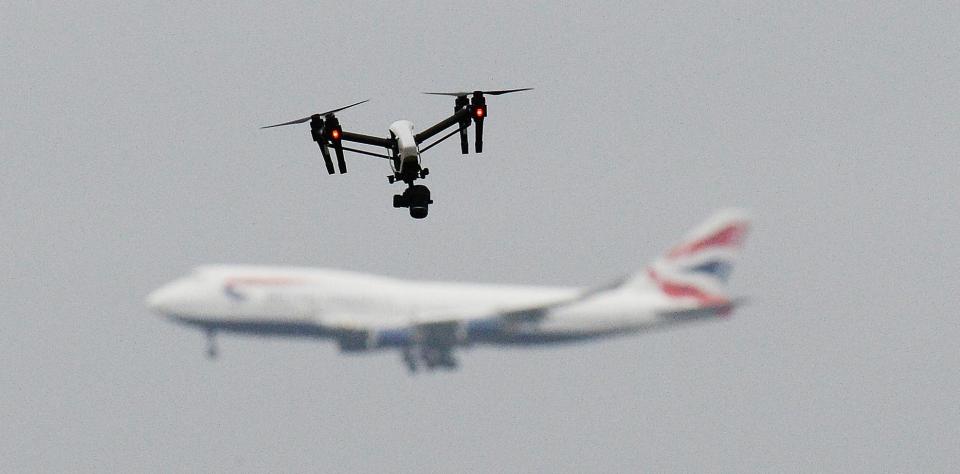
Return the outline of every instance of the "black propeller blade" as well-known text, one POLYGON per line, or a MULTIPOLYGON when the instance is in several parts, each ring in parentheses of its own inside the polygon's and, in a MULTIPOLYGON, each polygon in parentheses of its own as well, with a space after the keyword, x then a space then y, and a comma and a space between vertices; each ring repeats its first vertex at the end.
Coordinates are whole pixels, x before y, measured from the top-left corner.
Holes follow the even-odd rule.
POLYGON ((313 116, 309 116, 304 118, 291 121, 283 123, 275 124, 274 125, 259 127, 262 129, 284 126, 303 123, 309 121, 313 116))
POLYGON ((338 112, 364 103, 369 101, 371 99, 367 99, 362 101, 339 108, 318 114, 313 115, 299 119, 287 122, 261 127, 261 129, 264 129, 282 126, 304 123, 308 121, 315 116, 324 116, 338 112))
POLYGON ((368 102, 371 99, 368 99, 361 101, 336 109, 326 112, 325 112, 320 115, 326 115, 338 112, 355 106, 358 105, 368 102))
POLYGON ((483 91, 459 92, 424 92, 424 94, 433 95, 439 95, 459 97, 460 96, 465 96, 477 93, 481 94, 490 95, 499 95, 516 92, 531 90, 534 88, 519 88, 517 89, 483 91))

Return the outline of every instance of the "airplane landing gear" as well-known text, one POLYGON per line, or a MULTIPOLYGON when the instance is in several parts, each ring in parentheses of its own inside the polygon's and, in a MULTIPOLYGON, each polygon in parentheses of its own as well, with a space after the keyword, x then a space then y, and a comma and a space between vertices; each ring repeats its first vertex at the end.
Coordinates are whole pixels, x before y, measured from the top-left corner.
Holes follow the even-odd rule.
POLYGON ((412 347, 408 346, 403 349, 403 361, 407 367, 409 373, 413 374, 417 372, 418 366, 417 360, 412 347))
POLYGON ((450 350, 442 350, 428 347, 424 347, 421 352, 421 356, 428 369, 445 368, 443 369, 451 370, 456 369, 457 363, 450 350))
POLYGON ((420 219, 425 218, 428 214, 428 206, 434 202, 431 198, 429 189, 423 185, 416 185, 410 184, 403 194, 393 196, 393 206, 396 208, 409 208, 410 216, 416 219, 420 219))
POLYGON ((451 348, 440 348, 428 346, 411 345, 404 348, 402 352, 402 359, 411 374, 416 373, 421 366, 430 371, 440 368, 448 370, 454 370, 458 366, 457 361, 454 357, 451 348))
POLYGON ((216 342, 215 335, 215 331, 212 329, 208 329, 206 332, 207 345, 206 354, 207 358, 211 360, 215 360, 218 355, 218 348, 216 342))

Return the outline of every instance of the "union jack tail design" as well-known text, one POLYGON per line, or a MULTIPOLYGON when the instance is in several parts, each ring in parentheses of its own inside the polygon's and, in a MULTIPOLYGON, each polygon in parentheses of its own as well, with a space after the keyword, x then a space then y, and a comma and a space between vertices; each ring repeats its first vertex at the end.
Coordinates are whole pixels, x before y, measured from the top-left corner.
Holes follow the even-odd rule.
POLYGON ((731 304, 726 289, 726 283, 750 226, 750 219, 745 211, 737 209, 725 209, 718 212, 686 236, 681 243, 674 247, 648 267, 644 274, 637 276, 636 280, 642 280, 646 286, 652 286, 670 298, 679 301, 692 303, 698 306, 717 306, 731 304))

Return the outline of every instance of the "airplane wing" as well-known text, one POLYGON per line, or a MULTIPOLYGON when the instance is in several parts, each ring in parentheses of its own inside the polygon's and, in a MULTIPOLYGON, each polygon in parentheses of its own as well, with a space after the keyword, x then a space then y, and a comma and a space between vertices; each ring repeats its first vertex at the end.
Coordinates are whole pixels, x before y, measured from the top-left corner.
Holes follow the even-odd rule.
MULTIPOLYGON (((629 278, 625 278, 603 286, 589 289, 570 297, 534 305, 493 309, 465 311, 447 311, 439 313, 418 315, 412 325, 416 333, 419 344, 447 355, 466 337, 464 323, 468 322, 500 326, 521 325, 525 323, 538 321, 546 316, 550 311, 560 307, 584 301, 594 296, 619 287, 629 278)), ((744 303, 744 298, 727 301, 700 305, 693 307, 665 310, 660 312, 660 323, 666 325, 676 324, 727 315, 736 307, 744 303)))
POLYGON ((628 276, 604 285, 586 289, 572 296, 528 305, 521 305, 501 307, 490 307, 479 309, 473 308, 464 311, 448 310, 438 312, 418 314, 413 322, 416 327, 455 325, 467 320, 495 320, 503 322, 521 322, 536 321, 542 318, 552 309, 584 301, 598 294, 620 287, 624 282, 628 281, 628 276))
POLYGON ((426 362, 429 367, 455 368, 457 364, 453 354, 454 349, 466 339, 468 330, 467 324, 479 324, 499 327, 538 321, 544 317, 550 310, 563 306, 583 301, 608 290, 618 287, 628 279, 624 278, 606 285, 585 290, 569 297, 527 305, 504 307, 471 308, 462 311, 450 310, 416 315, 411 325, 415 335, 416 345, 407 349, 404 354, 404 359, 411 371, 416 370, 416 361, 418 357, 426 362))

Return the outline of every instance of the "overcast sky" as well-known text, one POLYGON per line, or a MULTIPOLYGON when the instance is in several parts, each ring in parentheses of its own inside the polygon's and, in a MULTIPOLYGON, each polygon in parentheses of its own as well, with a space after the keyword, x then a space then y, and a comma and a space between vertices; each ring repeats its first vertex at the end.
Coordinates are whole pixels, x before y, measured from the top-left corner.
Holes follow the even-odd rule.
POLYGON ((723 6, 665 2, 600 3, 580 1, 565 7, 545 4, 254 3, 64 6, 59 2, 0 5, 0 224, 0 361, 0 465, 4 471, 426 471, 431 472, 738 471, 958 471, 960 364, 958 209, 960 129, 960 9, 955 2, 724 2, 723 6), (152 315, 142 304, 147 292, 203 263, 252 263, 335 267, 411 278, 591 286, 637 270, 719 206, 751 208, 757 222, 731 285, 751 303, 726 321, 598 343, 541 349, 477 349, 461 354, 459 372, 407 375, 397 354, 343 356, 329 343, 222 336, 220 360, 205 360, 203 335, 152 315), (535 87, 530 93, 489 98, 484 155, 461 156, 455 139, 426 153, 435 204, 423 222, 393 208, 383 161, 351 156, 348 175, 328 177, 306 126, 260 131, 259 127, 370 98, 371 102, 339 115, 346 129, 382 135, 392 120, 408 118, 421 128, 451 113, 453 102, 421 91, 535 87))

